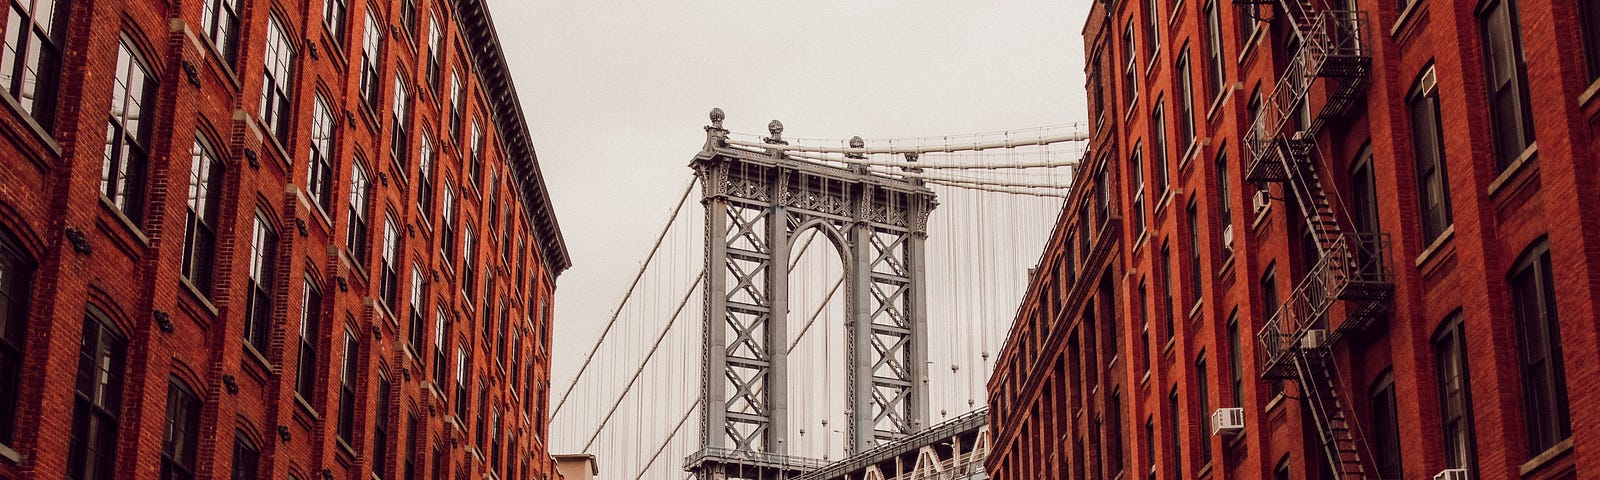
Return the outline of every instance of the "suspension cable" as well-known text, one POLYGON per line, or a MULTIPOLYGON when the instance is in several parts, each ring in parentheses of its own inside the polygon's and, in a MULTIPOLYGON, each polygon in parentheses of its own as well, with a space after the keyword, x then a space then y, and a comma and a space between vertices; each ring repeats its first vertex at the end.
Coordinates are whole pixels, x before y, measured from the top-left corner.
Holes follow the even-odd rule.
POLYGON ((656 255, 669 231, 678 218, 682 208, 693 191, 695 184, 695 179, 691 177, 678 201, 661 233, 657 238, 632 281, 599 337, 565 391, 557 405, 552 411, 551 418, 555 417, 565 404, 573 390, 588 369, 596 354, 614 327, 623 309, 639 284, 651 261, 656 255))

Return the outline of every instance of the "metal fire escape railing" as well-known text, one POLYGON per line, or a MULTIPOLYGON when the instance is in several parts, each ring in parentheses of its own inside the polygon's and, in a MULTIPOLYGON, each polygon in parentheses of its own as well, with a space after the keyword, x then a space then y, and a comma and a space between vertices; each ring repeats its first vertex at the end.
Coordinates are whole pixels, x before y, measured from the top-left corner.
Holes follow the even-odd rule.
POLYGON ((1304 406, 1316 422, 1323 450, 1337 479, 1362 479, 1367 475, 1357 425, 1340 396, 1332 353, 1338 340, 1368 327, 1386 311, 1393 289, 1387 235, 1380 233, 1345 233, 1328 199, 1319 170, 1316 139, 1323 126, 1344 116, 1365 93, 1371 60, 1366 44, 1367 16, 1363 11, 1318 11, 1308 0, 1235 0, 1238 4, 1255 5, 1272 2, 1299 40, 1300 49, 1294 53, 1244 139, 1252 158, 1245 179, 1256 182, 1284 182, 1286 195, 1291 195, 1311 232, 1320 257, 1258 334, 1262 378, 1297 380, 1304 406), (1328 317, 1337 310, 1346 314, 1344 320, 1330 329, 1328 317), (1312 97, 1322 100, 1320 109, 1312 114, 1312 97), (1343 310, 1334 308, 1342 301, 1348 304, 1343 310))

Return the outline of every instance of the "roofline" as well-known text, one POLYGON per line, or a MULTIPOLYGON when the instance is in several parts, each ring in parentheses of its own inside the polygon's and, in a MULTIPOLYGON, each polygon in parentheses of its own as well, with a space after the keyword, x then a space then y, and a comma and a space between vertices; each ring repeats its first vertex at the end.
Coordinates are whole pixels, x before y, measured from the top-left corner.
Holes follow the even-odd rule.
POLYGON ((552 280, 571 266, 571 260, 542 174, 523 110, 492 18, 484 0, 453 0, 456 21, 468 44, 475 66, 475 72, 490 104, 502 149, 507 155, 507 162, 515 178, 524 213, 529 219, 535 242, 541 252, 539 256, 552 280))

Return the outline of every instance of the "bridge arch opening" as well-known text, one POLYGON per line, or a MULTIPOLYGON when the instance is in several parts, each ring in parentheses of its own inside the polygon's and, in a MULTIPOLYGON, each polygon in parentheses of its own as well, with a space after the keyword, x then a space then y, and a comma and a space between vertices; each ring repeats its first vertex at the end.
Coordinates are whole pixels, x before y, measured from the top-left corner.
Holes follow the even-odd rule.
POLYGON ((845 279, 849 248, 839 225, 821 220, 812 220, 796 226, 790 236, 790 272, 788 286, 787 338, 790 342, 790 373, 787 380, 788 402, 787 422, 790 427, 784 439, 790 455, 812 458, 836 460, 844 457, 848 442, 846 408, 848 386, 846 382, 847 331, 845 327, 847 287, 845 279))

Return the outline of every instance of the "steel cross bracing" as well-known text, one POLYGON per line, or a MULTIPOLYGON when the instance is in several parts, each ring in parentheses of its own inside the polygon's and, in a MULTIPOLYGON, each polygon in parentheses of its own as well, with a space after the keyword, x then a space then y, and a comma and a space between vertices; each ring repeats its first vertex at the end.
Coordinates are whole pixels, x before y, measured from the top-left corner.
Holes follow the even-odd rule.
POLYGON ((1349 0, 1339 1, 1342 10, 1318 10, 1311 0, 1235 0, 1248 8, 1269 3, 1292 29, 1299 46, 1244 139, 1252 156, 1246 178, 1256 182, 1281 182, 1307 224, 1320 257, 1259 333, 1262 377, 1296 379, 1303 402, 1314 420, 1333 478, 1354 480, 1367 478, 1366 448, 1359 435, 1359 425, 1342 399, 1333 348, 1342 337, 1362 331, 1386 311, 1393 289, 1393 277, 1389 265, 1387 236, 1380 232, 1345 233, 1329 199, 1319 168, 1318 134, 1327 123, 1344 117, 1365 92, 1371 61, 1366 42, 1367 16, 1349 0), (1346 318, 1330 331, 1328 318, 1341 310, 1346 318), (1315 92, 1321 92, 1322 107, 1313 115, 1311 104, 1315 92))
POLYGON ((703 336, 700 451, 686 460, 685 468, 703 479, 776 479, 821 467, 818 461, 788 456, 783 440, 787 434, 788 306, 789 255, 794 237, 813 228, 836 246, 845 270, 847 331, 846 402, 848 452, 856 453, 909 435, 927 427, 928 413, 924 246, 928 216, 936 205, 934 193, 917 181, 872 174, 864 166, 846 169, 790 159, 781 149, 781 125, 774 123, 770 149, 729 144, 718 110, 714 111, 705 146, 691 163, 701 184, 706 216, 705 318, 703 336))

